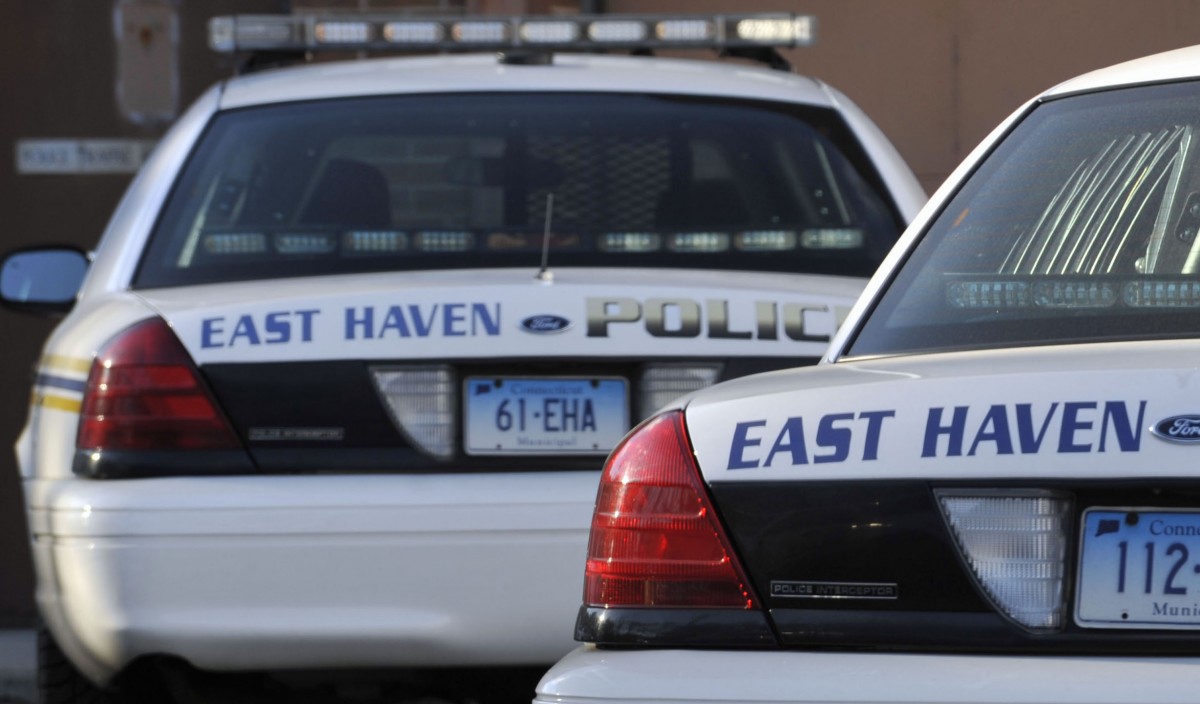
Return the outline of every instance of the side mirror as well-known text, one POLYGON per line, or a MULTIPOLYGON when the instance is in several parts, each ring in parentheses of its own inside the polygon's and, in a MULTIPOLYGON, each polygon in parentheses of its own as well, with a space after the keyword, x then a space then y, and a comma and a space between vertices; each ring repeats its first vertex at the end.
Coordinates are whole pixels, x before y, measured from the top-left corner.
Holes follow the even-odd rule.
POLYGON ((88 256, 81 250, 67 246, 56 246, 11 252, 0 259, 0 304, 15 311, 43 314, 64 314, 72 308, 89 265, 88 256))

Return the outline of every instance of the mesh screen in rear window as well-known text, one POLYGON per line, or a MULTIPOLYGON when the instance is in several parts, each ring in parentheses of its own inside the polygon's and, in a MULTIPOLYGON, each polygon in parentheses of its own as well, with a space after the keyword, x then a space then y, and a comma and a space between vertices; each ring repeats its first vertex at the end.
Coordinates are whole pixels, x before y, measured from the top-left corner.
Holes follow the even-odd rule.
POLYGON ((412 96, 346 99, 245 109, 217 115, 176 184, 134 282, 140 288, 211 282, 366 271, 538 266, 549 209, 553 266, 635 266, 817 272, 869 276, 901 229, 891 201, 880 192, 878 177, 836 112, 786 104, 640 95, 539 93, 412 96))

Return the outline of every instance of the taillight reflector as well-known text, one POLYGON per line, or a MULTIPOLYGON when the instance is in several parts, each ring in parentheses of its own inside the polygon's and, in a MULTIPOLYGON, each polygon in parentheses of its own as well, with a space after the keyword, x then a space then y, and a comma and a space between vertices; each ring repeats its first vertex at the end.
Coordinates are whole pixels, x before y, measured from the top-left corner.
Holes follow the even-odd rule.
POLYGON ((602 475, 592 525, 585 574, 584 602, 589 606, 708 607, 756 608, 756 600, 709 501, 685 435, 682 412, 675 411, 650 419, 613 451, 602 475))
POLYGON ((232 429, 217 408, 212 397, 200 381, 197 369, 182 345, 162 319, 152 318, 130 327, 108 342, 99 352, 92 366, 84 396, 76 448, 87 451, 115 450, 234 449, 241 447, 232 429))

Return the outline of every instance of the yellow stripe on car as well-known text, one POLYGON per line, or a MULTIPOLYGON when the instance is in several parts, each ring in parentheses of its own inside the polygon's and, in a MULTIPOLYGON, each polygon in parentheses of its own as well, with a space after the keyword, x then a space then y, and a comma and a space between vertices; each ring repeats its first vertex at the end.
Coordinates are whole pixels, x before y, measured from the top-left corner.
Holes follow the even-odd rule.
POLYGON ((90 371, 92 363, 91 359, 69 357, 60 355, 45 355, 40 361, 39 366, 45 369, 50 369, 60 371, 68 371, 87 374, 90 371))
POLYGON ((30 404, 51 409, 64 411, 74 413, 80 413, 82 406, 81 399, 33 392, 30 404))

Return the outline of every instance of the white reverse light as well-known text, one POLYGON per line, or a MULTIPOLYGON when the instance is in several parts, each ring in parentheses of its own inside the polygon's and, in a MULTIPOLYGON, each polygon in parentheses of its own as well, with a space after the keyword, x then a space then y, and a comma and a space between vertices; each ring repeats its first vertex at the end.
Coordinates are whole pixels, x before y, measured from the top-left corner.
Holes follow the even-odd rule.
POLYGON ((450 368, 443 366, 416 366, 412 367, 381 367, 371 369, 377 390, 383 398, 398 429, 418 448, 437 459, 451 459, 455 453, 455 432, 456 398, 454 376, 450 368))
POLYGON ((993 490, 972 492, 955 490, 937 491, 941 507, 962 552, 982 587, 1002 612, 1017 623, 1031 629, 1054 629, 1062 626, 1064 615, 1064 583, 1069 501, 1063 496, 1046 492, 993 490))
POLYGON ((640 419, 644 419, 673 400, 681 396, 710 386, 718 381, 722 368, 720 364, 649 364, 644 367, 639 382, 638 412, 640 419))

